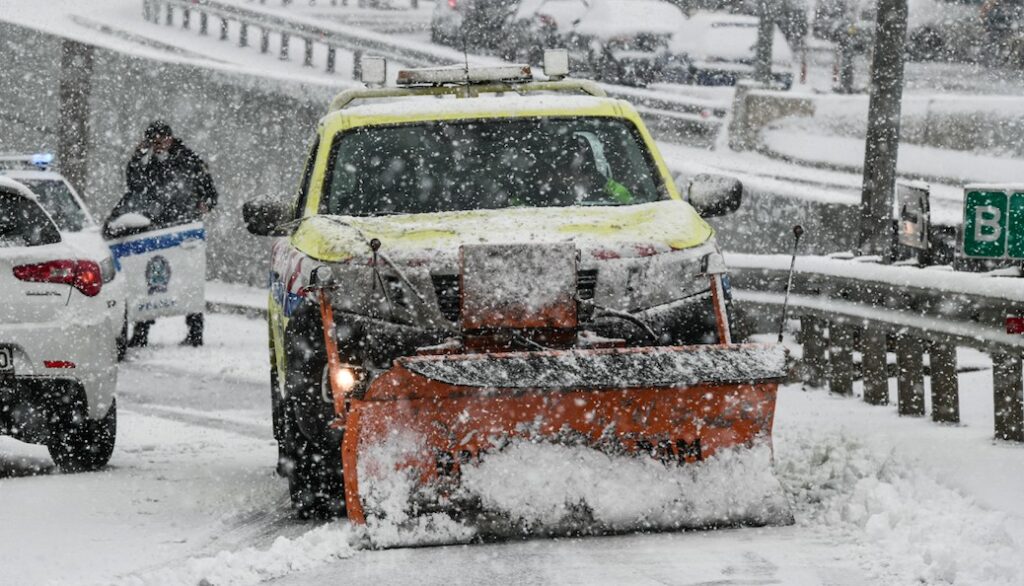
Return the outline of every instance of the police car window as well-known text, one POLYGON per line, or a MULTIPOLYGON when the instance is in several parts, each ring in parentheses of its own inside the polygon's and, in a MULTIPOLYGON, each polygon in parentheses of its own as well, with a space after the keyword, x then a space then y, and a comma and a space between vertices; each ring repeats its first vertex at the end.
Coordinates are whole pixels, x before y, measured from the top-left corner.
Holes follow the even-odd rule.
POLYGON ((371 215, 391 213, 415 213, 528 206, 617 205, 649 202, 665 198, 665 191, 649 153, 633 124, 614 118, 531 119, 437 122, 361 128, 341 134, 333 144, 321 212, 342 215, 371 215))
POLYGON ((60 235, 51 221, 37 204, 18 195, 4 192, 0 192, 0 248, 9 247, 36 246, 55 243, 60 241, 60 235))
POLYGON ((75 232, 80 231, 92 222, 75 198, 65 182, 58 179, 19 179, 19 181, 28 187, 38 198, 39 203, 53 219, 58 228, 63 231, 75 232))
POLYGON ((314 140, 310 150, 304 170, 300 186, 298 198, 295 205, 294 216, 297 219, 303 216, 306 205, 314 164, 319 148, 319 135, 314 140))

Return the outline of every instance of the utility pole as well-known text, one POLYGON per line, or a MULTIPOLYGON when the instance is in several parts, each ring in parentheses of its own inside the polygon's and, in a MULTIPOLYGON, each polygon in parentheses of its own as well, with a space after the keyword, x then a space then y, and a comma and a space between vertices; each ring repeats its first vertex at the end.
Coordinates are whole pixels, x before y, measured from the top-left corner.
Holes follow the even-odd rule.
POLYGON ((758 0, 758 7, 759 23, 755 57, 755 69, 754 76, 757 81, 768 86, 773 81, 772 74, 772 50, 774 26, 774 9, 775 0, 758 0))
POLYGON ((80 193, 84 193, 88 169, 88 145, 90 125, 90 113, 89 100, 94 57, 94 50, 92 46, 69 40, 63 40, 61 46, 61 69, 59 86, 58 159, 62 172, 68 180, 80 193))
POLYGON ((853 93, 854 77, 854 65, 855 41, 854 37, 856 30, 852 20, 844 19, 843 26, 839 33, 835 54, 835 78, 834 89, 837 93, 848 94, 853 93))
POLYGON ((873 52, 869 110, 865 152, 863 185, 860 209, 860 254, 865 255, 881 255, 884 260, 888 258, 892 240, 892 211, 900 134, 901 103, 904 71, 904 49, 907 26, 907 0, 878 0, 875 45, 873 52))

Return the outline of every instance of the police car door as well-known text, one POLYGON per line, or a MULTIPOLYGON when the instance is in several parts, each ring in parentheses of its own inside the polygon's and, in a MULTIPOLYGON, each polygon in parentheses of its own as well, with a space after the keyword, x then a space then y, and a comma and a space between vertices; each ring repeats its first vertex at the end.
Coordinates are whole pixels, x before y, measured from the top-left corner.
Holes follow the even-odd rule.
POLYGON ((144 321, 162 317, 204 312, 205 306, 206 242, 205 230, 201 221, 150 231, 108 241, 114 258, 126 280, 128 315, 129 321, 144 321))

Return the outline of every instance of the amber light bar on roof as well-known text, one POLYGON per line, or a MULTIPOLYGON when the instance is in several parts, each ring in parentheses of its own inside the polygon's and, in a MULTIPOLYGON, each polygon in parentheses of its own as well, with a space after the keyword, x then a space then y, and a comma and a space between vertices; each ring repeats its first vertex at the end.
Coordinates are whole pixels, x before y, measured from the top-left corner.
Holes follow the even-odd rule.
POLYGON ((484 67, 468 67, 456 66, 400 70, 397 75, 396 84, 401 86, 455 84, 462 83, 491 83, 495 82, 512 83, 526 83, 534 80, 530 65, 518 64, 514 65, 488 66, 484 67))

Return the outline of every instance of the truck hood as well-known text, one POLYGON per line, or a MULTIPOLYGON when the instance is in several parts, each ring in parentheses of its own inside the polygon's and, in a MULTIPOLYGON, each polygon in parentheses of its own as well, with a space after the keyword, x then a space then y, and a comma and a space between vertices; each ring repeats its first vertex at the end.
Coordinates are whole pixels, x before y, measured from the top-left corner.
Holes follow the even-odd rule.
POLYGON ((370 217, 330 216, 315 216, 303 222, 292 237, 293 245, 309 256, 325 262, 341 263, 370 258, 369 240, 375 238, 382 242, 381 250, 395 262, 412 266, 431 264, 454 257, 462 244, 574 241, 583 255, 598 259, 641 257, 699 246, 713 236, 713 229, 686 203, 674 199, 644 204, 624 206, 537 208, 516 208, 370 217))

